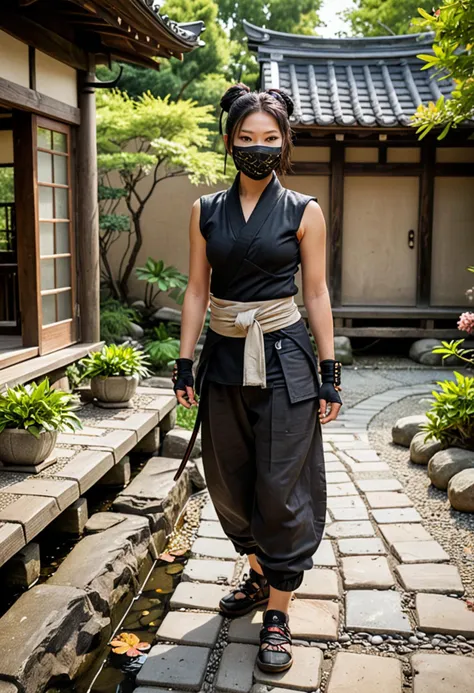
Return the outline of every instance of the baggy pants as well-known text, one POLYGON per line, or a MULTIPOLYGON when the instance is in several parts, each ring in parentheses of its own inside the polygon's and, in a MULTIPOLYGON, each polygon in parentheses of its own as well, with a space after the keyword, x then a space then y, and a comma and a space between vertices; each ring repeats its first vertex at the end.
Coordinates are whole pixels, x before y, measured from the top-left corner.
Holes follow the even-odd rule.
POLYGON ((214 382, 208 382, 200 404, 202 408, 202 457, 209 493, 224 531, 240 555, 255 554, 270 585, 282 591, 293 591, 302 583, 303 571, 313 568, 312 558, 323 536, 326 512, 326 485, 321 424, 318 417, 319 401, 317 397, 291 404, 285 385, 266 388, 222 385, 214 382))

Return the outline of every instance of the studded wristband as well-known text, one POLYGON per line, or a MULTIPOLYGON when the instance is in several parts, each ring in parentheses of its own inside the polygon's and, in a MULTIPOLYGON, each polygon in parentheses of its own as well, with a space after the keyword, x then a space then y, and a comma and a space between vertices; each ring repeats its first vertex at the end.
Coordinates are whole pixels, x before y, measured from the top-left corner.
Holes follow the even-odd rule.
POLYGON ((337 391, 341 391, 341 374, 342 362, 332 359, 325 359, 320 361, 321 377, 322 383, 331 383, 337 391))

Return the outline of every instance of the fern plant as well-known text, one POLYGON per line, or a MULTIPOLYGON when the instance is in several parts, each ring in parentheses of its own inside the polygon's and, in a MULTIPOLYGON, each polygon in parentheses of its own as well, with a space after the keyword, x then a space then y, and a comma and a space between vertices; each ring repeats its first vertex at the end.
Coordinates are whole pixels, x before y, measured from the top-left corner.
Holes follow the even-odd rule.
POLYGON ((100 337, 108 344, 113 343, 118 339, 130 333, 130 323, 138 320, 136 311, 117 300, 112 298, 108 298, 101 304, 100 317, 100 337))
POLYGON ((432 403, 432 407, 426 414, 428 422, 420 425, 421 430, 427 432, 424 441, 434 438, 440 441, 443 448, 452 447, 457 447, 474 450, 474 377, 464 376, 458 372, 454 371, 456 381, 447 380, 437 382, 441 387, 441 392, 433 391, 434 400, 424 400, 432 403))
POLYGON ((72 408, 77 401, 77 397, 73 394, 51 388, 48 378, 41 382, 23 385, 18 385, 13 388, 8 388, 5 392, 0 394, 0 433, 7 429, 18 429, 27 430, 37 439, 42 432, 51 431, 73 431, 82 428, 81 420, 73 413, 72 408))
POLYGON ((156 261, 149 257, 144 267, 136 268, 136 274, 139 279, 147 282, 144 299, 146 306, 153 307, 156 298, 160 292, 165 292, 179 304, 181 305, 184 299, 184 292, 187 285, 188 277, 180 272, 173 266, 165 266, 163 261, 156 261))
POLYGON ((160 370, 179 357, 180 349, 180 340, 170 335, 165 325, 161 323, 152 330, 152 336, 145 341, 145 351, 149 356, 152 364, 155 369, 160 370))
POLYGON ((129 376, 138 375, 141 379, 151 374, 147 367, 149 361, 146 355, 141 351, 129 345, 121 345, 112 344, 108 345, 104 345, 100 351, 93 352, 79 362, 83 370, 81 379, 98 377, 129 376))

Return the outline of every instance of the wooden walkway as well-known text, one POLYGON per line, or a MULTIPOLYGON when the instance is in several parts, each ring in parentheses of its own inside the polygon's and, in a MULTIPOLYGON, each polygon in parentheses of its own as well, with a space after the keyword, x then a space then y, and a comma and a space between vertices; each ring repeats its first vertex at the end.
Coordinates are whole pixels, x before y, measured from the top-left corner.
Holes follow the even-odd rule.
POLYGON ((84 429, 73 434, 60 434, 52 456, 57 458, 56 462, 37 475, 10 471, 7 466, 0 466, 0 566, 11 558, 98 481, 127 454, 175 408, 176 400, 173 390, 139 387, 130 409, 106 410, 87 403, 77 414, 83 423, 84 429))

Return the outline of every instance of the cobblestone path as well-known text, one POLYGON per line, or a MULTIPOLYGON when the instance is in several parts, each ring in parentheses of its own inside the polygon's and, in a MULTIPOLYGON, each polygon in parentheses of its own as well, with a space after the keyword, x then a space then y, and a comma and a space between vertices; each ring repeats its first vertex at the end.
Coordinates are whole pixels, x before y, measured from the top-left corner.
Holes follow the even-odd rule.
POLYGON ((198 537, 193 546, 193 557, 189 560, 171 602, 171 609, 157 632, 162 642, 153 648, 138 677, 137 693, 155 693, 158 688, 229 693, 263 693, 271 688, 328 693, 474 693, 474 605, 466 599, 460 574, 438 542, 434 540, 410 499, 410 488, 403 488, 385 461, 368 445, 367 424, 381 409, 407 395, 431 393, 431 383, 393 389, 370 397, 341 413, 337 421, 322 427, 328 487, 328 512, 325 536, 315 556, 313 569, 308 571, 291 604, 290 625, 294 640, 294 665, 289 671, 278 675, 264 674, 254 664, 263 609, 231 621, 218 615, 218 601, 248 568, 223 534, 210 501, 203 509, 198 537))

